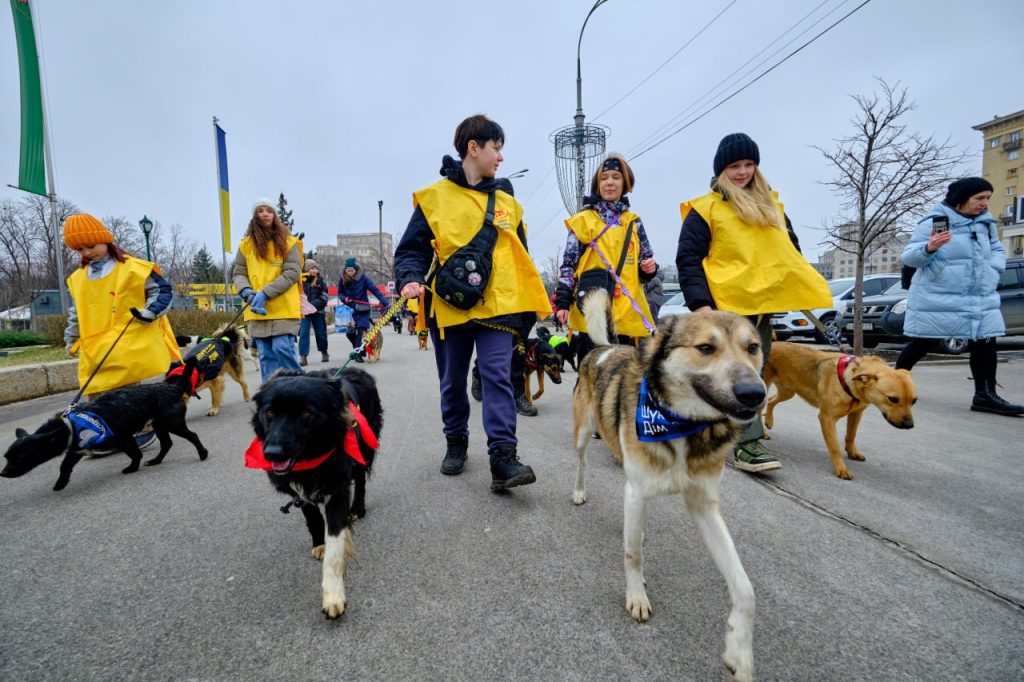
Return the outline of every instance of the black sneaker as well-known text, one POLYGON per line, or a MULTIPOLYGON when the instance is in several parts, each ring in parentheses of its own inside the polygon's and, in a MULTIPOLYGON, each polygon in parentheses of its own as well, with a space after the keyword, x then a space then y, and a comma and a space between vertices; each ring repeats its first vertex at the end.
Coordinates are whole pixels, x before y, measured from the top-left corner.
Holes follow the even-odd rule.
POLYGON ((531 467, 520 462, 514 445, 498 445, 490 451, 490 465, 492 476, 491 490, 496 492, 510 488, 533 483, 537 480, 535 474, 531 467))
POLYGON ((515 395, 515 401, 517 413, 521 415, 530 417, 539 415, 537 408, 530 404, 524 392, 515 395))
POLYGON ((1024 415, 1024 406, 1010 403, 991 390, 984 392, 976 392, 972 401, 971 411, 983 412, 1008 416, 1024 415))
POLYGON ((478 402, 482 402, 482 386, 480 376, 478 369, 475 366, 472 371, 471 392, 472 397, 478 402))
POLYGON ((447 443, 447 448, 446 453, 441 465, 440 470, 442 474, 452 476, 462 474, 468 454, 468 437, 450 436, 446 437, 447 443))
POLYGON ((330 358, 328 353, 323 351, 321 361, 322 363, 326 363, 330 361, 330 358))

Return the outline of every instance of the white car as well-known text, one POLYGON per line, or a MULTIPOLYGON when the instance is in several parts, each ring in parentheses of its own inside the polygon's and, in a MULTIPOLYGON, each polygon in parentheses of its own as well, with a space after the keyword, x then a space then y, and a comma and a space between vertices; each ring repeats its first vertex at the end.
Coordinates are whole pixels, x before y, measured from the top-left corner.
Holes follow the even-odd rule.
POLYGON ((675 293, 664 302, 659 310, 658 315, 659 319, 663 318, 670 315, 689 314, 691 311, 687 307, 682 293, 675 293))
MULTIPOLYGON (((836 327, 837 311, 847 301, 852 301, 855 295, 854 287, 855 277, 832 279, 828 283, 833 300, 832 306, 828 308, 819 308, 811 311, 837 339, 839 331, 836 327)), ((773 327, 777 334, 781 331, 786 331, 794 335, 814 338, 817 343, 828 343, 828 341, 799 310, 773 317, 773 327)), ((863 278, 863 297, 881 294, 894 283, 900 281, 900 273, 888 273, 890 274, 868 275, 863 278)))

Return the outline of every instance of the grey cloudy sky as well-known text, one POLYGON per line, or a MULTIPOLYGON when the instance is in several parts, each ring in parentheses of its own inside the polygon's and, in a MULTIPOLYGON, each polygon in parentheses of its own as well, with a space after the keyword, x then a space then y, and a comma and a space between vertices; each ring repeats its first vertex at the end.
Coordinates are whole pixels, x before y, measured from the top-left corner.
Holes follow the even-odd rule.
MULTIPOLYGON (((376 231, 380 198, 385 230, 400 236, 411 213, 411 191, 437 179, 441 156, 450 152, 454 127, 467 115, 484 112, 505 126, 505 173, 530 168, 515 184, 530 227, 530 247, 537 261, 556 254, 566 237, 549 133, 571 122, 575 109, 575 54, 577 33, 594 0, 316 2, 245 1, 33 0, 42 43, 59 193, 90 213, 182 224, 194 240, 220 252, 212 115, 227 131, 234 246, 248 222, 251 200, 284 192, 308 247, 332 242, 338 232, 376 231)), ((745 131, 760 144, 762 170, 779 192, 812 261, 822 234, 813 229, 838 212, 838 202, 821 184, 832 172, 811 147, 847 133, 852 108, 848 94, 873 91, 876 75, 906 85, 919 106, 907 121, 917 130, 947 136, 978 155, 965 172, 980 173, 981 136, 970 126, 1024 108, 1018 77, 1024 3, 1017 1, 874 0, 838 27, 717 110, 637 160, 633 207, 643 218, 660 263, 674 262, 681 200, 705 193, 718 140, 726 133, 745 131)), ((593 14, 583 39, 583 105, 589 121, 609 126, 608 148, 629 154, 643 141, 810 11, 819 8, 799 30, 831 11, 798 45, 859 4, 859 0, 738 0, 702 35, 625 101, 593 120, 668 58, 730 1, 610 0, 593 14)), ((16 54, 9 10, 0 27, 0 181, 17 181, 19 112, 16 54)), ((23 194, 3 186, 0 198, 17 198, 23 194)))

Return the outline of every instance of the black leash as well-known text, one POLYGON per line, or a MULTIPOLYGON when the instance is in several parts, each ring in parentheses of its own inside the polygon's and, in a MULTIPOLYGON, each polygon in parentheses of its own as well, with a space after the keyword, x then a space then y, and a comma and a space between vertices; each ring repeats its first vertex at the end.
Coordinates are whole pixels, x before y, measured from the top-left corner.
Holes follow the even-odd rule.
POLYGON ((69 406, 64 410, 63 414, 66 415, 75 407, 89 385, 129 327, 135 321, 136 317, 132 316, 105 354, 94 369, 69 406))

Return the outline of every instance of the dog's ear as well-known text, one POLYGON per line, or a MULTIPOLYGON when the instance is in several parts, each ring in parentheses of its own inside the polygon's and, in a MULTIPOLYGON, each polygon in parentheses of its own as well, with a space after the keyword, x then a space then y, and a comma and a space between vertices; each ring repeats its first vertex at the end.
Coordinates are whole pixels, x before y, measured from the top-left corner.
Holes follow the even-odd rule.
POLYGON ((15 432, 16 438, 20 439, 25 437, 29 435, 25 430, 19 427, 20 428, 16 428, 15 432))
POLYGON ((862 384, 866 386, 872 383, 877 382, 878 378, 877 374, 864 373, 858 374, 854 377, 854 381, 862 384))

